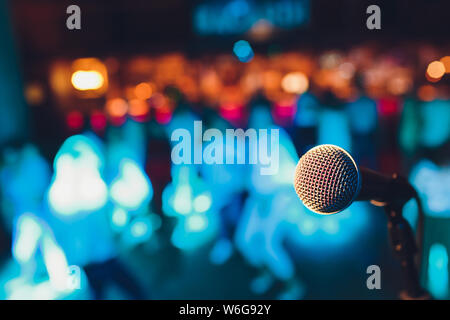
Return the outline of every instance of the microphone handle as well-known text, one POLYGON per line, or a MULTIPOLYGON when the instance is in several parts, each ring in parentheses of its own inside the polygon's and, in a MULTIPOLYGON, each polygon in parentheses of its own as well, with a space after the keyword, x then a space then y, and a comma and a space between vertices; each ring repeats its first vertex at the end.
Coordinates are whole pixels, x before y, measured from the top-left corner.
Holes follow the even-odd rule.
POLYGON ((370 169, 363 167, 359 167, 359 171, 361 180, 361 186, 360 191, 356 199, 358 201, 374 201, 381 204, 386 204, 390 203, 403 204, 415 196, 416 192, 408 180, 395 174, 391 176, 382 174, 370 169))

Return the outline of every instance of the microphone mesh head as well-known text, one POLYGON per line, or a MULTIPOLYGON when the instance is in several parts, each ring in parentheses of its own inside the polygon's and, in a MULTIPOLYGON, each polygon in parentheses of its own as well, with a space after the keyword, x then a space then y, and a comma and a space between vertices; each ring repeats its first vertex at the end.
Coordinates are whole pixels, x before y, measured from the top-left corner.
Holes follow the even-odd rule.
POLYGON ((319 214, 330 214, 339 212, 349 206, 359 192, 360 184, 359 173, 358 168, 351 156, 342 148, 332 145, 320 145, 306 152, 300 159, 295 170, 294 186, 297 194, 307 208, 319 214))

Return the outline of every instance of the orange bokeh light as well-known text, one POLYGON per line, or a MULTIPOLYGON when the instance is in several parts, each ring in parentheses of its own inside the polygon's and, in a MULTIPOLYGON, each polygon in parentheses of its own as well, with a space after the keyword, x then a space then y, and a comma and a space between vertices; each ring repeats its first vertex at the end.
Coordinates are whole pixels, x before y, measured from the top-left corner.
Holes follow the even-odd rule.
POLYGON ((445 69, 445 73, 450 73, 450 56, 446 56, 442 58, 441 57, 440 62, 444 64, 445 69))
POLYGON ((106 104, 106 110, 109 115, 109 116, 118 118, 121 117, 125 116, 128 110, 128 106, 127 102, 123 99, 119 98, 115 98, 115 99, 108 100, 106 104))
POLYGON ((432 101, 436 96, 436 89, 431 85, 422 85, 418 90, 417 94, 420 100, 425 101, 432 101))
POLYGON ((433 61, 428 65, 427 70, 426 72, 429 77, 433 79, 439 79, 445 74, 446 70, 445 66, 444 65, 441 61, 433 61))
POLYGON ((152 95, 153 91, 152 87, 149 83, 143 82, 139 84, 138 84, 135 89, 134 91, 136 98, 137 98, 141 100, 145 100, 149 99, 152 95))
POLYGON ((149 107, 147 102, 142 100, 136 99, 134 99, 129 102, 129 107, 128 114, 134 117, 139 117, 147 115, 149 111, 149 107))

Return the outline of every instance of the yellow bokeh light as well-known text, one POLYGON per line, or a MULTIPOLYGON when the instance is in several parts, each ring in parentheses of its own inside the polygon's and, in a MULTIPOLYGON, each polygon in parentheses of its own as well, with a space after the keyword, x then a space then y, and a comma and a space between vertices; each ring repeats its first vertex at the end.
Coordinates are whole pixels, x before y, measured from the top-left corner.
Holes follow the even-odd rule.
POLYGON ((104 79, 101 73, 93 70, 85 71, 80 70, 73 73, 71 79, 72 84, 74 88, 81 91, 94 90, 100 89, 104 83, 104 79))
POLYGON ((293 73, 289 73, 283 77, 281 84, 283 90, 289 93, 301 94, 307 90, 309 86, 309 82, 307 77, 304 73, 300 72, 291 72, 293 73))
POLYGON ((427 68, 427 74, 430 78, 435 79, 439 79, 445 74, 446 70, 446 69, 443 63, 439 61, 434 61, 430 63, 427 68))

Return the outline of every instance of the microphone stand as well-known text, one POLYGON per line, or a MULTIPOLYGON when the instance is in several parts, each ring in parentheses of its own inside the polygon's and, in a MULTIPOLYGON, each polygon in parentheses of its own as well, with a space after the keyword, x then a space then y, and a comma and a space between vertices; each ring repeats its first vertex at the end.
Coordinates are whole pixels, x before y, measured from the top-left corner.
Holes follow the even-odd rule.
MULTIPOLYGON (((375 205, 383 205, 388 218, 388 227, 390 242, 396 256, 400 261, 405 289, 400 294, 401 300, 428 300, 432 298, 428 292, 422 288, 417 267, 416 268, 415 256, 418 252, 417 246, 413 231, 407 220, 403 216, 402 211, 404 204, 408 201, 402 200, 393 200, 384 204, 374 202, 375 205)), ((420 203, 418 203, 419 211, 419 225, 418 229, 419 237, 419 241, 421 241, 423 214, 420 203)), ((392 180, 402 179, 395 174, 392 180)), ((414 197, 418 200, 418 197, 414 197)))
POLYGON ((388 228, 391 245, 395 254, 399 260, 401 265, 405 290, 401 292, 400 297, 403 300, 427 300, 432 298, 421 286, 419 276, 414 257, 418 250, 412 230, 407 220, 402 215, 402 206, 389 204, 384 207, 388 217, 388 228))

